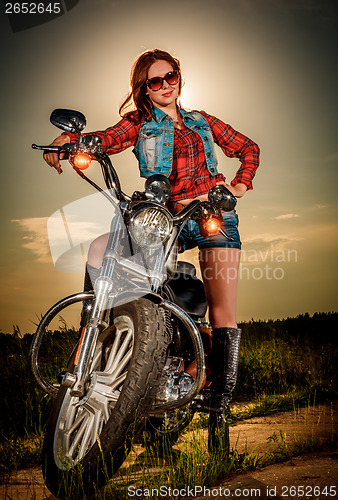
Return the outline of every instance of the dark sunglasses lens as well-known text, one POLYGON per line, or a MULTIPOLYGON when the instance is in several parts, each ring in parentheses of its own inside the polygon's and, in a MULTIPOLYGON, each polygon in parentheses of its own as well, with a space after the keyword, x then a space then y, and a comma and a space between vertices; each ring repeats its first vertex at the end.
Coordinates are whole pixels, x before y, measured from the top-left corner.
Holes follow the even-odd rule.
POLYGON ((177 83, 178 81, 178 73, 176 72, 169 72, 165 77, 165 79, 169 85, 173 85, 177 83))
POLYGON ((162 87, 163 79, 159 77, 155 77, 149 80, 148 80, 147 84, 150 90, 155 91, 159 90, 162 87))
POLYGON ((177 71, 173 71, 166 74, 164 78, 159 77, 155 77, 148 80, 147 83, 148 88, 153 91, 157 91, 161 89, 163 84, 163 80, 167 80, 166 81, 169 85, 173 85, 177 84, 179 79, 179 75, 177 71))

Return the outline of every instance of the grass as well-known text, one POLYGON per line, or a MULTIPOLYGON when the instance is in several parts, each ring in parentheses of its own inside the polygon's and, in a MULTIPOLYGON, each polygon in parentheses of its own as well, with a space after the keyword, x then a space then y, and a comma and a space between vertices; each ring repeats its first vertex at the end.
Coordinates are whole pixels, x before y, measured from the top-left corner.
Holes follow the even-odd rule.
POLYGON ((30 467, 34 465, 40 465, 41 461, 41 455, 43 440, 43 434, 34 434, 26 438, 9 436, 4 438, 0 446, 1 460, 1 477, 2 481, 12 473, 12 471, 17 470, 20 468, 30 467))
MULTIPOLYGON (((4 408, 0 414, 0 427, 3 432, 3 436, 10 436, 14 438, 24 438, 28 435, 39 435, 43 429, 51 408, 51 398, 47 398, 36 382, 31 371, 29 353, 32 335, 27 334, 22 336, 17 326, 12 334, 6 334, 0 333, 0 365, 2 369, 2 380, 0 386, 0 400, 4 408)), ((65 367, 70 353, 78 336, 77 331, 73 328, 67 328, 61 317, 60 321, 61 325, 58 331, 50 331, 46 336, 46 340, 41 347, 40 370, 43 376, 51 383, 55 383, 57 374, 65 367)))
MULTIPOLYGON (((243 331, 238 380, 234 395, 234 401, 251 401, 250 406, 232 411, 230 421, 233 425, 246 418, 271 414, 280 411, 295 410, 301 406, 311 406, 318 402, 330 402, 336 398, 337 376, 337 342, 334 337, 338 324, 338 313, 327 314, 303 315, 278 321, 252 321, 240 325, 243 331)), ((2 383, 0 387, 0 397, 4 408, 0 415, 0 427, 3 432, 0 442, 0 472, 6 478, 10 472, 40 462, 42 438, 52 399, 43 395, 32 376, 29 363, 29 350, 32 335, 22 335, 16 326, 12 334, 0 334, 0 363, 2 367, 2 383)), ((265 458, 252 454, 233 452, 231 460, 221 465, 210 461, 204 445, 198 438, 198 434, 207 424, 207 415, 202 414, 193 421, 190 430, 196 430, 196 435, 189 444, 194 451, 181 464, 177 463, 171 472, 164 468, 160 480, 168 480, 175 484, 181 481, 210 484, 219 476, 259 465, 287 455, 291 449, 286 450, 281 440, 279 451, 265 458)), ((49 332, 41 351, 42 357, 41 371, 48 380, 53 382, 57 373, 65 367, 70 352, 78 335, 75 328, 67 328, 61 317, 59 330, 49 332)), ((313 441, 295 445, 309 449, 317 444, 313 441)), ((145 484, 149 481, 145 467, 143 471, 145 484)))
MULTIPOLYGON (((161 498, 167 499, 173 497, 165 492, 193 488, 197 485, 208 487, 213 487, 226 477, 240 472, 250 471, 287 460, 294 456, 324 449, 335 450, 337 443, 337 432, 334 425, 333 412, 333 406, 329 407, 328 414, 331 419, 332 424, 328 432, 324 433, 323 420, 319 418, 316 423, 312 423, 310 416, 312 411, 316 411, 316 406, 309 403, 305 411, 298 408, 294 408, 294 420, 298 419, 301 410, 306 422, 301 424, 305 433, 290 440, 283 429, 275 430, 266 440, 266 449, 262 452, 256 449, 250 450, 246 447, 240 447, 238 441, 231 443, 233 447, 228 459, 221 454, 211 456, 208 452, 203 423, 203 419, 197 418, 192 422, 187 430, 189 434, 180 446, 182 452, 177 461, 169 454, 165 462, 154 449, 154 453, 143 451, 140 446, 134 446, 129 461, 109 482, 108 486, 97 492, 96 500, 123 500, 129 498, 135 491, 149 492, 161 491, 161 498)), ((66 479, 64 485, 66 494, 62 497, 66 500, 77 500, 66 479)), ((81 474, 76 482, 77 486, 78 498, 85 500, 87 496, 82 488, 81 474)), ((243 416, 238 414, 237 422, 243 416)), ((107 479, 111 473, 107 471, 107 479)))
MULTIPOLYGON (((240 451, 238 440, 233 445, 229 458, 219 455, 210 456, 207 450, 205 435, 202 420, 192 423, 188 430, 191 434, 187 446, 183 448, 184 453, 175 464, 171 462, 169 457, 169 466, 162 463, 157 462, 159 469, 154 473, 154 461, 149 457, 145 456, 145 460, 139 465, 140 469, 136 478, 133 466, 124 471, 124 475, 115 476, 108 486, 97 495, 98 500, 128 499, 128 488, 137 488, 144 491, 160 491, 161 486, 165 485, 167 489, 180 490, 197 485, 209 487, 217 485, 219 481, 233 474, 250 471, 287 460, 298 455, 323 450, 336 450, 337 440, 337 431, 334 424, 333 406, 328 406, 326 410, 328 419, 330 423, 328 430, 320 417, 317 421, 311 419, 312 413, 318 409, 315 405, 309 403, 305 409, 294 408, 294 419, 305 418, 305 422, 301 421, 303 434, 290 438, 282 428, 266 438, 265 451, 261 452, 254 449, 250 451, 246 447, 240 451)), ((172 498, 163 494, 162 498, 172 498)))
MULTIPOLYGON (((310 433, 288 444, 284 432, 275 433, 268 438, 269 443, 274 447, 273 451, 262 453, 246 450, 240 453, 235 445, 227 461, 223 456, 217 456, 210 457, 206 450, 204 439, 200 431, 196 429, 193 438, 189 444, 189 451, 175 462, 168 459, 165 463, 160 457, 145 455, 142 461, 136 461, 135 464, 116 475, 103 490, 96 492, 96 500, 126 500, 132 496, 142 497, 159 496, 165 500, 173 497, 173 492, 192 490, 197 486, 203 487, 215 490, 223 479, 235 474, 256 470, 260 468, 282 462, 300 454, 323 450, 336 450, 337 436, 333 435, 324 440, 318 435, 310 433)), ((74 497, 74 492, 69 491, 63 498, 67 500, 84 499, 88 498, 81 488, 81 479, 80 477, 78 495, 74 497)), ((28 486, 31 494, 30 498, 35 498, 36 485, 32 484, 28 486)), ((20 497, 10 496, 13 500, 20 497)))
MULTIPOLYGON (((52 402, 52 398, 46 396, 38 386, 32 374, 30 365, 29 352, 32 339, 32 335, 26 335, 22 336, 18 327, 14 327, 13 335, 0 333, 0 365, 2 369, 2 380, 0 386, 0 400, 2 404, 2 410, 0 414, 0 481, 12 471, 40 463, 44 428, 48 418, 52 402)), ((49 332, 41 349, 41 374, 52 383, 56 382, 56 376, 66 365, 68 357, 78 336, 77 332, 74 328, 68 329, 61 317, 59 330, 49 332)))
MULTIPOLYGON (((288 440, 285 431, 275 432, 267 438, 268 449, 262 453, 258 451, 246 449, 240 453, 236 442, 228 458, 221 455, 210 456, 207 450, 205 438, 202 428, 195 426, 189 441, 189 445, 176 463, 169 458, 166 463, 157 457, 144 455, 141 462, 137 462, 114 477, 103 491, 97 493, 97 500, 108 500, 127 499, 136 491, 143 492, 145 496, 159 496, 157 492, 162 492, 161 498, 167 499, 173 497, 164 492, 185 490, 189 487, 193 489, 197 485, 208 487, 213 487, 226 477, 238 473, 250 471, 287 460, 302 453, 308 453, 324 449, 329 450, 335 450, 337 443, 337 435, 332 423, 332 432, 324 435, 321 434, 320 423, 316 424, 317 428, 308 428, 303 436, 288 440)), ((310 407, 306 410, 310 412, 314 407, 310 407)))
POLYGON ((241 325, 243 331, 239 367, 239 376, 234 396, 252 396, 282 394, 302 393, 305 398, 309 395, 316 395, 317 400, 333 399, 337 385, 337 373, 336 366, 338 350, 335 335, 338 325, 338 314, 317 314, 310 318, 307 314, 281 321, 256 322, 252 321, 241 325))

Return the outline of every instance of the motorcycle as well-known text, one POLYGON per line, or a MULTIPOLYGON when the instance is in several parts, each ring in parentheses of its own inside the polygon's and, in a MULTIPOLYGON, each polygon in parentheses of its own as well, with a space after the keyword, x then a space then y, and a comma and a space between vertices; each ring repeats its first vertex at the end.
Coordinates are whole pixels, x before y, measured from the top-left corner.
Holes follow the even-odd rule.
POLYGON ((210 343, 210 330, 205 320, 207 304, 203 283, 196 277, 196 269, 191 263, 178 261, 179 235, 189 218, 198 221, 201 233, 208 236, 222 232, 225 237, 231 239, 223 230, 221 210, 233 211, 237 199, 223 186, 216 186, 209 193, 207 202, 195 200, 173 215, 166 205, 170 197, 170 186, 166 177, 156 174, 146 180, 144 192, 136 191, 129 197, 122 191, 118 176, 110 160, 101 147, 102 140, 97 135, 81 134, 86 124, 86 117, 78 111, 56 109, 50 116, 51 123, 64 131, 79 134, 77 143, 68 143, 61 147, 32 145, 33 149, 66 153, 74 171, 105 197, 112 207, 112 217, 108 242, 104 255, 101 269, 92 290, 73 294, 59 301, 42 317, 32 341, 31 352, 31 368, 38 383, 45 392, 55 398, 46 428, 42 455, 44 476, 47 487, 55 496, 63 496, 66 480, 68 493, 72 487, 76 491, 76 478, 79 470, 84 490, 89 494, 101 488, 121 466, 130 451, 133 442, 150 443, 168 440, 171 444, 175 443, 182 429, 189 424, 195 412, 205 410, 207 397, 205 345, 210 343), (62 311, 75 303, 82 303, 85 321, 66 369, 58 375, 59 384, 51 384, 42 376, 39 365, 39 351, 51 321, 62 311), (94 159, 101 167, 106 190, 99 186, 83 172, 94 159))

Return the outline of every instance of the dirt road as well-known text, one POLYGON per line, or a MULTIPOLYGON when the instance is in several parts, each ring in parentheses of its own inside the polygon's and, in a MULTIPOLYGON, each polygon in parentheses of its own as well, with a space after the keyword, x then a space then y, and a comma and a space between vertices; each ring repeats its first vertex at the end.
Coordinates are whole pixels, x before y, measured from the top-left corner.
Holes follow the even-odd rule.
MULTIPOLYGON (((329 452, 320 452, 295 457, 286 462, 274 465, 252 472, 237 474, 207 489, 195 484, 194 489, 180 492, 181 497, 196 498, 200 500, 233 498, 244 499, 268 499, 305 498, 313 500, 320 498, 328 500, 337 497, 338 472, 337 453, 329 452)), ((336 429, 337 417, 335 408, 326 406, 318 406, 314 408, 307 408, 292 412, 285 412, 269 416, 249 419, 238 424, 230 429, 230 437, 232 445, 237 442, 237 448, 241 454, 246 449, 250 452, 263 454, 267 452, 273 453, 283 441, 285 446, 289 446, 295 440, 305 439, 314 442, 319 442, 332 436, 336 429)), ((17 500, 56 500, 44 487, 40 468, 34 468, 26 470, 19 471, 11 477, 9 483, 0 487, 0 499, 17 500)), ((146 491, 133 498, 162 498, 159 496, 151 495, 146 491)), ((189 433, 180 446, 185 447, 189 441, 189 433)), ((177 492, 171 492, 171 498, 178 498, 177 492)))
POLYGON ((299 456, 280 464, 272 465, 256 471, 235 475, 227 481, 223 481, 211 488, 205 489, 202 494, 194 498, 201 500, 209 499, 222 500, 232 498, 237 499, 270 500, 277 499, 281 500, 289 498, 326 499, 337 497, 338 481, 338 454, 331 452, 321 452, 299 456))

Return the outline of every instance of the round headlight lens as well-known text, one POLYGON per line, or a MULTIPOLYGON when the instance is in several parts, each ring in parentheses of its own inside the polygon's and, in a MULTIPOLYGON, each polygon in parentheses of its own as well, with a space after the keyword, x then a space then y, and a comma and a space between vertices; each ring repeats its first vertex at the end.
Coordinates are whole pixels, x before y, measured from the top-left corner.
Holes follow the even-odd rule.
POLYGON ((129 232, 135 243, 143 247, 156 248, 164 244, 170 236, 173 226, 172 220, 169 214, 157 208, 148 207, 134 213, 128 225, 129 232))

